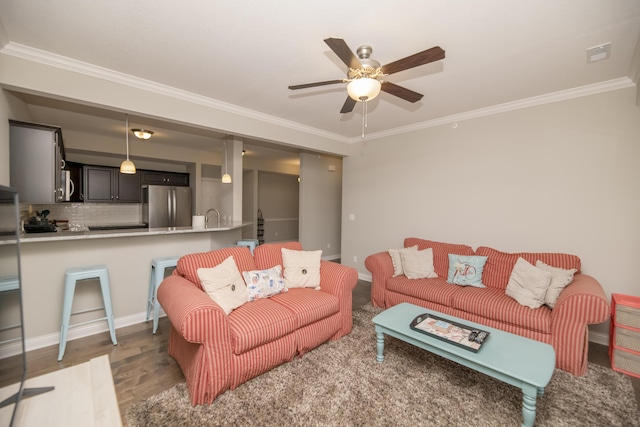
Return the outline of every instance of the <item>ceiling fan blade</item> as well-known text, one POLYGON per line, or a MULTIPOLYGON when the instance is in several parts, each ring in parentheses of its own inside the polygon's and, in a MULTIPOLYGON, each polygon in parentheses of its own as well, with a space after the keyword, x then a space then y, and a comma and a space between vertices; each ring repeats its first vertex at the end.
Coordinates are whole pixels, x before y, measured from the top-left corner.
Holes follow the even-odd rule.
POLYGON ((405 100, 414 103, 422 99, 423 95, 400 86, 389 82, 382 82, 381 90, 405 100))
POLYGON ((436 46, 431 48, 383 66, 381 71, 385 74, 391 74, 439 60, 445 58, 445 51, 438 46, 436 46))
POLYGON ((343 39, 335 38, 330 38, 323 40, 332 50, 347 66, 351 68, 356 69, 362 68, 361 64, 357 57, 356 57, 343 39))
POLYGON ((341 114, 353 112, 352 111, 357 103, 358 102, 349 96, 348 95, 347 98, 340 112, 341 114))
POLYGON ((318 82, 303 84, 288 86, 289 89, 294 90, 307 88, 321 86, 335 84, 339 83, 343 83, 347 80, 343 79, 336 79, 338 80, 334 80, 318 82))

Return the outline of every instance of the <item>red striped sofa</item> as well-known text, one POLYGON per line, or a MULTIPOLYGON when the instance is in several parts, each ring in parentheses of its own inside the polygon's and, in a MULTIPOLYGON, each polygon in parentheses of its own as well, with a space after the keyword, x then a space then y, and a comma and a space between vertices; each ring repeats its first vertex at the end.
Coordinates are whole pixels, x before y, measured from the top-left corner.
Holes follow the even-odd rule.
POLYGON ((417 245, 419 250, 432 248, 435 272, 439 277, 427 279, 409 279, 404 275, 393 277, 394 268, 390 255, 386 252, 376 253, 366 258, 365 265, 372 275, 371 301, 374 306, 387 308, 403 302, 407 302, 440 312, 547 343, 554 347, 556 354, 556 367, 578 376, 587 373, 588 325, 605 322, 609 317, 609 304, 601 285, 593 277, 580 273, 580 259, 574 255, 555 253, 506 253, 487 247, 479 247, 475 251, 467 245, 443 243, 416 238, 405 238, 404 247, 417 245), (522 257, 533 265, 538 259, 549 265, 565 269, 577 269, 573 282, 563 290, 553 309, 545 305, 535 310, 520 304, 505 293, 509 278, 518 257, 522 257), (488 256, 481 279, 486 288, 464 287, 447 283, 448 254, 488 256))
POLYGON ((182 368, 193 405, 210 403, 220 394, 241 384, 330 340, 336 340, 352 331, 352 292, 357 282, 357 270, 333 262, 321 261, 321 289, 301 288, 290 289, 285 293, 243 304, 228 315, 202 290, 196 269, 214 267, 232 255, 240 272, 266 269, 282 264, 282 248, 303 250, 299 242, 288 242, 277 244, 265 244, 255 248, 253 257, 248 247, 231 247, 208 252, 185 255, 179 259, 174 273, 163 281, 158 290, 158 300, 169 318, 172 326, 168 345, 170 354, 182 368))

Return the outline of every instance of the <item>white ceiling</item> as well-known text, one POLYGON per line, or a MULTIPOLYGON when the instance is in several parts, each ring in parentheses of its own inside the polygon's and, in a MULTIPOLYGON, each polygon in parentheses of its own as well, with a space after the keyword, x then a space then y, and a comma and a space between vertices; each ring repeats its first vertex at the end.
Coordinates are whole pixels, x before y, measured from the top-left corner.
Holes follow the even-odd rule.
MULTIPOLYGON (((361 132, 362 109, 358 104, 351 114, 338 113, 347 96, 344 83, 291 92, 288 85, 345 78, 346 67, 322 40, 329 37, 343 38, 354 52, 363 43, 373 46, 373 58, 385 64, 437 45, 446 51, 446 59, 390 75, 385 79, 425 95, 414 105, 384 92, 368 104, 368 135, 387 134, 513 102, 617 82, 631 84, 637 81, 640 52, 640 0, 493 0, 465 1, 459 0, 337 1, 192 0, 184 3, 173 0, 114 0, 99 2, 80 0, 1 0, 0 5, 0 46, 6 51, 28 47, 158 83, 335 135, 338 140, 358 140, 361 132), (611 42, 610 59, 587 64, 586 48, 611 42)), ((68 120, 75 114, 92 114, 97 120, 83 121, 84 126, 99 128, 101 119, 121 120, 121 116, 98 110, 85 111, 66 106, 66 114, 52 112, 60 105, 31 97, 34 109, 44 121, 70 126, 80 126, 80 120, 68 120)), ((210 133, 165 123, 148 123, 154 129, 183 132, 207 138, 210 133)))

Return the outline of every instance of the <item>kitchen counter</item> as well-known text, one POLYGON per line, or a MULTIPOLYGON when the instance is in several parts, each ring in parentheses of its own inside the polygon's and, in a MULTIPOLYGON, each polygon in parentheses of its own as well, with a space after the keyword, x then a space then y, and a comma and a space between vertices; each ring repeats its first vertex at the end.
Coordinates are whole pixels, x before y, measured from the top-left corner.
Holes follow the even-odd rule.
MULTIPOLYGON (((27 351, 58 344, 64 294, 65 272, 67 268, 103 264, 108 266, 113 311, 117 337, 119 328, 145 321, 146 315, 151 265, 153 258, 204 252, 234 245, 243 238, 243 227, 252 223, 239 221, 213 228, 195 229, 191 227, 111 230, 101 231, 61 231, 53 233, 33 233, 20 236, 22 293, 25 309, 25 328, 27 351)), ((74 295, 74 306, 80 311, 102 305, 102 300, 99 286, 95 280, 74 295)), ((107 322, 95 322, 69 330, 67 351, 73 351, 74 339, 99 333, 108 335, 107 322)), ((0 260, 10 259, 15 250, 6 235, 0 242, 0 260)), ((102 317, 104 313, 99 310, 79 314, 74 321, 79 323, 102 317)))
MULTIPOLYGON (((40 242, 93 239, 98 239, 122 237, 136 237, 177 234, 205 233, 235 230, 252 224, 252 222, 235 221, 229 224, 223 224, 219 227, 194 228, 190 226, 186 227, 143 228, 107 230, 62 231, 47 233, 22 233, 20 237, 21 244, 40 242)), ((9 244, 15 244, 15 238, 12 236, 0 236, 0 245, 9 244)))

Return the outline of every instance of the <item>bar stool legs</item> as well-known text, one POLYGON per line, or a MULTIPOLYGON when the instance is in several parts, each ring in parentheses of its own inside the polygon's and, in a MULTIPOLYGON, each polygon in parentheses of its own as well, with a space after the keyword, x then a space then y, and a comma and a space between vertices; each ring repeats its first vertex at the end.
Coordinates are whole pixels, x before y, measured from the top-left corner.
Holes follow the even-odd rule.
POLYGON ((170 257, 152 258, 151 272, 148 293, 147 308, 146 321, 149 321, 153 310, 153 334, 157 334, 159 311, 160 306, 157 300, 157 293, 159 285, 163 281, 166 268, 176 268, 179 256, 172 256, 170 257))
POLYGON ((97 321, 107 320, 111 339, 114 345, 117 345, 111 300, 108 270, 106 264, 73 268, 67 268, 65 276, 65 286, 59 348, 58 361, 61 361, 65 353, 68 330, 72 327, 78 326, 97 321), (72 312, 73 300, 77 283, 88 279, 99 279, 101 288, 103 301, 104 306, 76 312, 72 312), (70 325, 70 319, 72 315, 94 311, 97 310, 105 310, 105 316, 101 318, 70 325))

